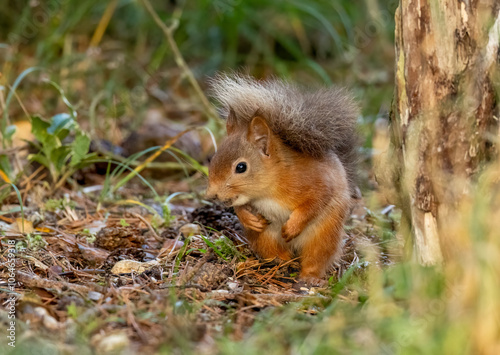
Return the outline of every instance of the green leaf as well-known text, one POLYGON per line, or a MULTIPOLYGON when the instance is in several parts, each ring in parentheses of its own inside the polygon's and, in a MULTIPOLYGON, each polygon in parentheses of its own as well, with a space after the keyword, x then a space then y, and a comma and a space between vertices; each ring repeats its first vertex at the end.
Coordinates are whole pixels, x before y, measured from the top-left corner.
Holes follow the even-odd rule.
POLYGON ((47 132, 52 135, 58 136, 59 139, 64 139, 67 134, 64 130, 70 130, 75 127, 75 122, 73 118, 69 114, 65 113, 61 113, 56 115, 51 118, 51 125, 47 128, 47 132), (60 134, 65 136, 59 137, 60 134))
POLYGON ((90 144, 91 141, 87 134, 83 132, 78 132, 71 146, 72 150, 72 159, 70 165, 73 167, 77 166, 80 163, 88 156, 90 144))
POLYGON ((71 151, 71 147, 67 146, 60 146, 52 151, 50 155, 50 160, 55 166, 58 173, 62 173, 61 172, 66 164, 70 156, 71 151))
POLYGON ((48 130, 51 126, 51 124, 43 120, 38 116, 32 116, 32 132, 36 139, 41 143, 42 149, 43 154, 49 158, 51 157, 53 151, 61 146, 61 142, 59 138, 53 134, 49 134, 48 130))
POLYGON ((4 137, 5 139, 10 141, 12 137, 16 131, 17 127, 14 125, 9 125, 6 129, 4 135, 4 137))
POLYGON ((43 145, 46 140, 47 135, 48 137, 47 129, 50 125, 49 123, 43 120, 38 116, 32 116, 31 122, 32 124, 32 132, 36 139, 43 145))
POLYGON ((51 164, 47 157, 40 153, 36 154, 32 154, 28 155, 28 160, 31 162, 36 162, 44 166, 49 169, 51 164))
MULTIPOLYGON (((11 164, 7 155, 0 155, 0 170, 1 170, 10 178, 12 174, 11 164)), ((2 180, 0 179, 0 181, 4 181, 2 180)))

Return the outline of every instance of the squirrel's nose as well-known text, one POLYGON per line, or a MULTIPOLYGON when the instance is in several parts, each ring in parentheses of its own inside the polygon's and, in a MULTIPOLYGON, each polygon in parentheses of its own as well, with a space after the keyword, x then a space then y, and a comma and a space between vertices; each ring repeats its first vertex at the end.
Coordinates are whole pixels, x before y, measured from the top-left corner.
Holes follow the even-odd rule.
POLYGON ((217 193, 216 193, 214 188, 210 186, 207 189, 206 194, 206 198, 209 199, 216 199, 217 197, 217 193))

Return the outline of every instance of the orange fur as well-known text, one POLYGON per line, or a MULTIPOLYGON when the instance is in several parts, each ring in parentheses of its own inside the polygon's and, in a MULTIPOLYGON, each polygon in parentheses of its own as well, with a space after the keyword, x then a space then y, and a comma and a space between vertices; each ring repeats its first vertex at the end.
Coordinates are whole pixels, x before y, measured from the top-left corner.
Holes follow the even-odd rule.
POLYGON ((329 218, 325 219, 324 223, 316 226, 305 244, 301 252, 301 265, 302 267, 300 276, 304 279, 312 279, 324 277, 325 273, 334 260, 338 255, 341 249, 343 233, 343 223, 347 212, 341 208, 334 210, 329 218))
POLYGON ((247 229, 247 237, 249 241, 251 247, 258 255, 264 259, 279 259, 284 261, 292 259, 290 250, 282 243, 275 239, 272 235, 265 231, 259 233, 251 230, 249 232, 247 229))

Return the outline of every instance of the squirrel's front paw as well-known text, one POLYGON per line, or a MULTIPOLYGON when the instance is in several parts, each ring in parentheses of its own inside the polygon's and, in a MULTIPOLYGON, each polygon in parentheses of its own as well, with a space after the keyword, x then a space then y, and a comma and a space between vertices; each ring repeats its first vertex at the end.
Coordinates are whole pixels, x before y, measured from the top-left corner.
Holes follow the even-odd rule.
POLYGON ((245 228, 250 229, 259 233, 264 231, 269 223, 262 215, 251 212, 249 208, 245 206, 241 206, 239 207, 235 207, 235 210, 241 223, 242 223, 245 228))
POLYGON ((282 236, 285 242, 289 242, 298 236, 301 232, 301 231, 296 225, 292 224, 288 222, 283 225, 282 230, 282 236))
POLYGON ((262 233, 269 223, 263 216, 259 214, 254 214, 249 212, 244 214, 243 218, 240 218, 240 220, 245 227, 260 233, 261 231, 262 233))
POLYGON ((268 223, 268 222, 265 218, 260 215, 253 215, 254 214, 247 216, 247 217, 244 224, 248 228, 260 233, 261 232, 267 227, 268 223))

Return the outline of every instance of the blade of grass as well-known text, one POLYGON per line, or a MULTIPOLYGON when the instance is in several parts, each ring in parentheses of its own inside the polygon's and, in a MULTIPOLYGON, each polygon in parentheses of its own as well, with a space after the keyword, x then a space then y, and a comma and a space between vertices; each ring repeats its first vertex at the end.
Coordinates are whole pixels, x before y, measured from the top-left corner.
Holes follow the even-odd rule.
POLYGON ((137 205, 146 209, 154 215, 156 215, 159 217, 161 217, 157 211, 153 208, 139 201, 134 200, 130 199, 125 199, 127 200, 120 200, 115 202, 114 204, 118 205, 133 204, 137 205))
POLYGON ((104 91, 99 91, 92 100, 90 105, 89 112, 89 117, 90 133, 92 137, 96 137, 96 112, 97 106, 102 99, 106 97, 107 93, 104 91))
POLYGON ((338 49, 342 51, 342 42, 341 38, 339 34, 328 19, 310 3, 298 1, 293 1, 293 4, 299 9, 307 13, 315 18, 323 25, 326 30, 330 35, 334 41, 338 49))
POLYGON ((111 19, 115 11, 117 5, 119 0, 111 0, 108 4, 104 12, 94 33, 90 42, 90 47, 94 47, 98 46, 111 19))
POLYGON ((171 147, 170 149, 175 152, 179 154, 184 158, 185 158, 190 165, 196 170, 200 171, 202 173, 206 176, 208 176, 208 168, 205 166, 201 164, 196 160, 183 151, 175 147, 171 147))
POLYGON ((223 259, 223 260, 228 261, 227 259, 215 245, 207 238, 202 235, 201 236, 201 237, 209 247, 211 247, 217 255, 223 259))
POLYGON ((59 93, 65 105, 70 109, 72 118, 76 120, 77 116, 77 112, 74 106, 70 103, 65 94, 63 89, 56 83, 53 81, 49 80, 45 80, 43 81, 53 86, 59 93))
MULTIPOLYGON (((16 79, 9 92, 5 101, 5 105, 3 109, 3 119, 0 125, 0 135, 4 133, 6 128, 9 124, 9 119, 8 110, 12 99, 17 88, 20 84, 23 79, 29 74, 33 72, 38 70, 42 70, 44 68, 36 67, 30 67, 22 72, 16 79)), ((2 139, 2 145, 5 150, 6 145, 6 141, 2 139)))
POLYGON ((188 248, 190 241, 191 243, 192 236, 190 236, 185 239, 184 244, 180 249, 176 256, 173 264, 172 277, 172 282, 176 284, 176 278, 178 278, 174 274, 178 273, 179 268, 182 258, 186 255, 188 248))
POLYGON ((362 263, 357 263, 352 265, 349 269, 347 269, 343 275, 338 281, 332 288, 332 298, 336 297, 347 285, 348 284, 350 279, 354 272, 361 264, 362 263))
POLYGON ((167 141, 161 148, 149 157, 141 164, 134 169, 131 173, 117 183, 113 189, 113 192, 117 190, 125 184, 131 179, 142 171, 149 163, 153 161, 164 151, 168 149, 182 136, 188 132, 194 129, 194 127, 192 128, 186 129, 167 141))
POLYGON ((24 227, 25 219, 23 205, 22 198, 19 190, 15 184, 11 183, 10 184, 15 191, 18 199, 21 213, 22 229, 22 233, 24 233, 24 227))
MULTIPOLYGON (((117 165, 121 166, 125 166, 126 169, 131 171, 133 173, 133 169, 129 167, 118 161, 111 160, 107 159, 95 159, 93 160, 89 160, 89 163, 96 163, 101 162, 106 163, 110 162, 117 165)), ((161 200, 158 194, 151 184, 142 176, 140 174, 136 174, 138 178, 142 181, 144 185, 148 187, 152 191, 154 195, 157 200, 161 200)))
MULTIPOLYGON (((124 164, 118 169, 114 169, 111 173, 111 177, 113 178, 122 174, 126 169, 131 167, 136 161, 139 158, 144 155, 148 153, 156 150, 160 148, 159 146, 154 146, 156 147, 151 147, 139 152, 132 155, 127 158, 122 162, 124 164)), ((129 170, 133 171, 133 167, 129 170)), ((118 157, 112 156, 116 159, 118 157)))

